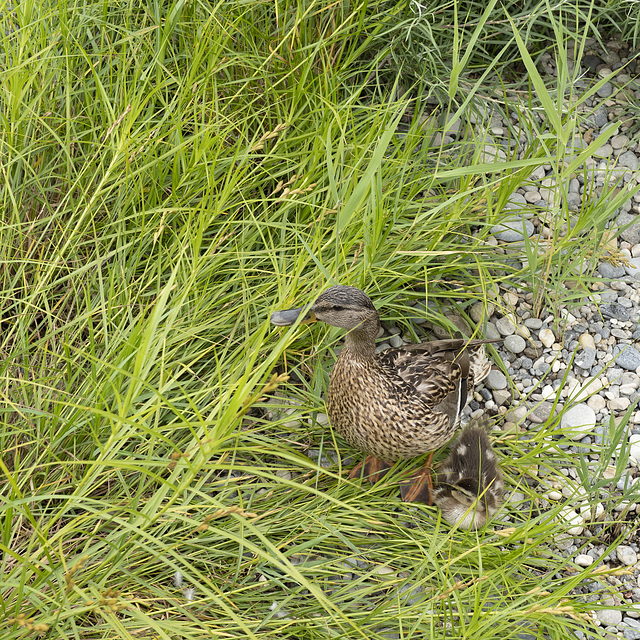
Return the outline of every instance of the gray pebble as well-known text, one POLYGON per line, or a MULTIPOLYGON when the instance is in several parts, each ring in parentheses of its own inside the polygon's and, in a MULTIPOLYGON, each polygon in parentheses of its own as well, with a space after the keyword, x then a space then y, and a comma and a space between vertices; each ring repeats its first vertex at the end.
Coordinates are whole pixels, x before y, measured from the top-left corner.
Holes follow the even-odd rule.
POLYGON ((515 333, 515 326, 511 320, 505 316, 498 319, 495 323, 497 329, 502 336, 507 336, 511 335, 515 333))
POLYGON ((533 318, 528 318, 524 321, 524 325, 529 329, 538 330, 542 327, 543 323, 541 319, 531 317, 533 318))
POLYGON ((581 403, 574 406, 564 413, 561 420, 561 428, 568 436, 575 440, 581 440, 584 436, 592 433, 596 423, 596 415, 592 408, 585 403, 581 403))
POLYGON ((626 308, 618 303, 611 303, 609 304, 604 304, 600 306, 600 312, 604 318, 613 318, 625 322, 629 320, 630 315, 626 308))
POLYGON ((607 98, 611 95, 613 91, 613 87, 611 83, 607 81, 596 91, 597 95, 601 97, 602 98, 607 98))
POLYGON ((616 364, 629 371, 635 371, 640 365, 640 352, 633 346, 628 346, 621 351, 619 347, 614 348, 614 353, 616 364))
POLYGON ((525 350, 526 344, 525 339, 518 335, 507 335, 504 340, 504 346, 510 351, 515 354, 518 354, 525 350))
POLYGON ((384 351, 390 348, 390 344, 386 342, 383 342, 376 346, 375 351, 376 354, 384 351))
POLYGON ((391 346, 397 348, 403 345, 403 341, 400 335, 392 335, 389 340, 391 346))
MULTIPOLYGON (((599 106, 589 118, 597 128, 601 128, 608 124, 608 112, 605 106, 599 106)), ((588 55, 583 58, 583 64, 589 68, 595 73, 597 66, 603 62, 597 56, 593 55, 588 55), (591 64, 595 63, 591 69, 591 64)))
POLYGON ((595 612, 598 619, 602 624, 614 626, 622 622, 622 612, 618 610, 614 609, 606 609, 595 612))
POLYGON ((530 415, 531 422, 541 424, 547 422, 552 415, 553 403, 545 401, 539 404, 535 407, 533 411, 530 415))
POLYGON ((485 335, 487 339, 497 339, 502 338, 494 323, 488 321, 485 328, 485 335))
POLYGON ((590 369, 593 365, 595 361, 596 355, 596 349, 590 348, 586 348, 578 353, 575 360, 575 364, 581 368, 586 369, 590 369))
POLYGON ((627 640, 640 640, 640 630, 626 626, 623 629, 623 637, 627 640))
POLYGON ((637 171, 640 163, 637 156, 631 151, 627 151, 618 156, 618 162, 621 166, 626 167, 633 171, 637 171))
POLYGON ((532 222, 524 218, 521 218, 503 222, 499 225, 492 227, 490 233, 495 236, 498 240, 502 240, 506 242, 516 242, 522 240, 525 232, 529 238, 534 232, 534 226, 532 222))
POLYGON ((505 389, 500 390, 494 390, 492 394, 495 402, 499 407, 509 402, 511 398, 511 395, 509 391, 505 389))
POLYGON ((606 262, 600 262, 598 265, 598 272, 603 278, 610 279, 616 279, 620 278, 624 276, 626 272, 624 267, 618 266, 614 266, 606 262))
POLYGON ((625 545, 620 545, 616 550, 616 555, 618 560, 623 564, 627 566, 634 565, 638 559, 636 551, 629 546, 625 545))
POLYGON ((492 369, 487 376, 484 381, 485 386, 490 389, 495 390, 499 390, 506 389, 507 385, 507 381, 506 377, 503 372, 497 369, 492 369))
POLYGON ((637 258, 632 258, 628 260, 630 266, 625 266, 625 270, 628 275, 632 276, 635 280, 640 280, 640 258, 636 257, 637 258))
POLYGON ((522 369, 528 370, 532 369, 533 365, 533 361, 529 357, 523 356, 520 359, 520 365, 522 369))
POLYGON ((624 229, 620 234, 623 239, 633 245, 640 243, 640 223, 637 222, 638 218, 636 216, 623 212, 618 215, 616 222, 616 226, 621 227, 628 225, 628 228, 624 229))

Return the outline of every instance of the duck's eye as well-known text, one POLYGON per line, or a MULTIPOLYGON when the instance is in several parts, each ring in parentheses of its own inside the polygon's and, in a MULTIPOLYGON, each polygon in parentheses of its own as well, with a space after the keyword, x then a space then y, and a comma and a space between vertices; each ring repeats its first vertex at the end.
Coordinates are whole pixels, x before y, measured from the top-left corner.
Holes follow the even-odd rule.
POLYGON ((335 311, 339 311, 343 310, 343 307, 339 305, 332 305, 332 310, 335 311))

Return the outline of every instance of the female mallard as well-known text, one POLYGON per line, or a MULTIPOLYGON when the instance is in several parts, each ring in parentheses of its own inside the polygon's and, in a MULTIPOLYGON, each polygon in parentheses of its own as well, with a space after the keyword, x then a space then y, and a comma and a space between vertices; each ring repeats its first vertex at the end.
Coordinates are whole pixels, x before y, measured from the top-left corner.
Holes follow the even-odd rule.
MULTIPOLYGON (((457 427, 461 412, 468 400, 468 392, 489 374, 490 366, 482 345, 493 340, 450 339, 392 348, 375 355, 375 340, 380 326, 378 313, 369 297, 360 290, 350 286, 334 286, 325 292, 310 306, 272 313, 271 322, 278 326, 290 326, 303 314, 302 322, 322 321, 330 325, 348 330, 342 350, 333 368, 327 399, 327 411, 332 424, 352 446, 369 454, 364 464, 366 474, 376 478, 395 461, 432 452, 450 440, 457 427)), ((401 486, 403 500, 432 503, 430 457, 424 467, 408 482, 401 486)))
POLYGON ((464 529, 475 529, 485 525, 498 509, 502 501, 503 483, 496 455, 493 450, 486 428, 478 424, 471 424, 464 428, 455 443, 451 446, 449 455, 443 463, 437 476, 434 491, 434 501, 440 509, 445 520, 464 529))

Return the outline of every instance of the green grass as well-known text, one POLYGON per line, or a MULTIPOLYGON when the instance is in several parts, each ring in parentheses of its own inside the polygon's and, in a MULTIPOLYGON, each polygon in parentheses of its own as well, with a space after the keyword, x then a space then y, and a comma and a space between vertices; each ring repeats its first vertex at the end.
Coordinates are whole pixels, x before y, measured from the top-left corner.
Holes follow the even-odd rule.
MULTIPOLYGON (((586 95, 564 95, 571 79, 561 74, 556 87, 544 87, 523 45, 502 21, 502 47, 519 48, 537 92, 489 96, 500 110, 525 106, 519 126, 529 139, 524 157, 484 163, 478 151, 483 129, 463 124, 463 134, 453 146, 439 143, 446 112, 453 119, 484 98, 483 81, 466 74, 480 58, 456 60, 457 87, 441 76, 450 100, 425 121, 428 88, 385 76, 396 35, 393 10, 384 4, 299 2, 129 4, 25 2, 3 6, 0 142, 2 176, 0 381, 2 634, 7 639, 43 633, 62 638, 321 638, 450 637, 507 639, 526 631, 542 637, 565 638, 567 625, 589 630, 585 612, 593 608, 568 595, 594 569, 559 575, 567 560, 550 556, 548 547, 563 528, 553 520, 561 505, 541 513, 525 479, 542 456, 555 476, 569 455, 545 438, 558 430, 550 424, 527 442, 505 433, 497 442, 510 488, 524 493, 524 514, 516 503, 504 510, 518 519, 507 531, 460 532, 443 525, 435 508, 404 506, 391 485, 361 488, 343 473, 353 452, 320 420, 331 361, 327 353, 338 332, 276 331, 267 323, 270 311, 310 300, 330 282, 364 286, 388 319, 410 331, 415 302, 466 305, 486 298, 496 286, 534 290, 538 306, 585 296, 607 218, 628 194, 614 192, 572 215, 562 203, 552 215, 569 223, 569 231, 511 248, 520 265, 508 266, 487 242, 490 228, 506 218, 506 199, 542 163, 557 168, 560 190, 597 148, 597 140, 577 158, 567 151, 586 95), (313 448, 331 454, 336 462, 325 470, 306 454, 313 448), (278 393, 298 400, 291 416, 278 411, 278 393), (284 371, 284 355, 291 381, 272 377, 284 371)), ((567 26, 557 14, 541 12, 562 46, 567 26)), ((457 50, 462 56, 475 32, 459 28, 457 50)), ((476 31, 483 39, 491 21, 487 14, 476 31)), ((611 515, 616 498, 602 499, 611 515)), ((586 22, 576 40, 592 34, 586 22)), ((444 320, 429 307, 430 320, 444 320)))

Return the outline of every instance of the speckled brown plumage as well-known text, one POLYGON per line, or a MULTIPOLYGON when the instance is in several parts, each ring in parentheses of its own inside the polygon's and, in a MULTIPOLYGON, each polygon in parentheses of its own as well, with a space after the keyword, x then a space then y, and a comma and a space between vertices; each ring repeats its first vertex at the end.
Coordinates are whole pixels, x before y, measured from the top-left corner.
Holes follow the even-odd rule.
POLYGON ((328 415, 333 425, 353 447, 386 461, 410 458, 432 451, 450 440, 458 424, 460 413, 467 402, 469 391, 488 374, 490 367, 484 352, 484 343, 492 341, 458 339, 444 340, 389 349, 380 354, 375 355, 375 340, 379 327, 379 315, 368 296, 355 287, 335 286, 325 292, 309 307, 274 313, 271 318, 274 325, 285 326, 293 324, 299 315, 304 314, 307 320, 319 320, 348 330, 343 348, 332 372, 327 400, 328 415))
POLYGON ((483 526, 495 513, 501 504, 503 491, 503 483, 496 454, 493 450, 486 427, 475 422, 463 429, 459 437, 451 446, 449 455, 443 463, 438 474, 434 491, 434 500, 441 510, 444 519, 463 528, 477 528, 483 526))

